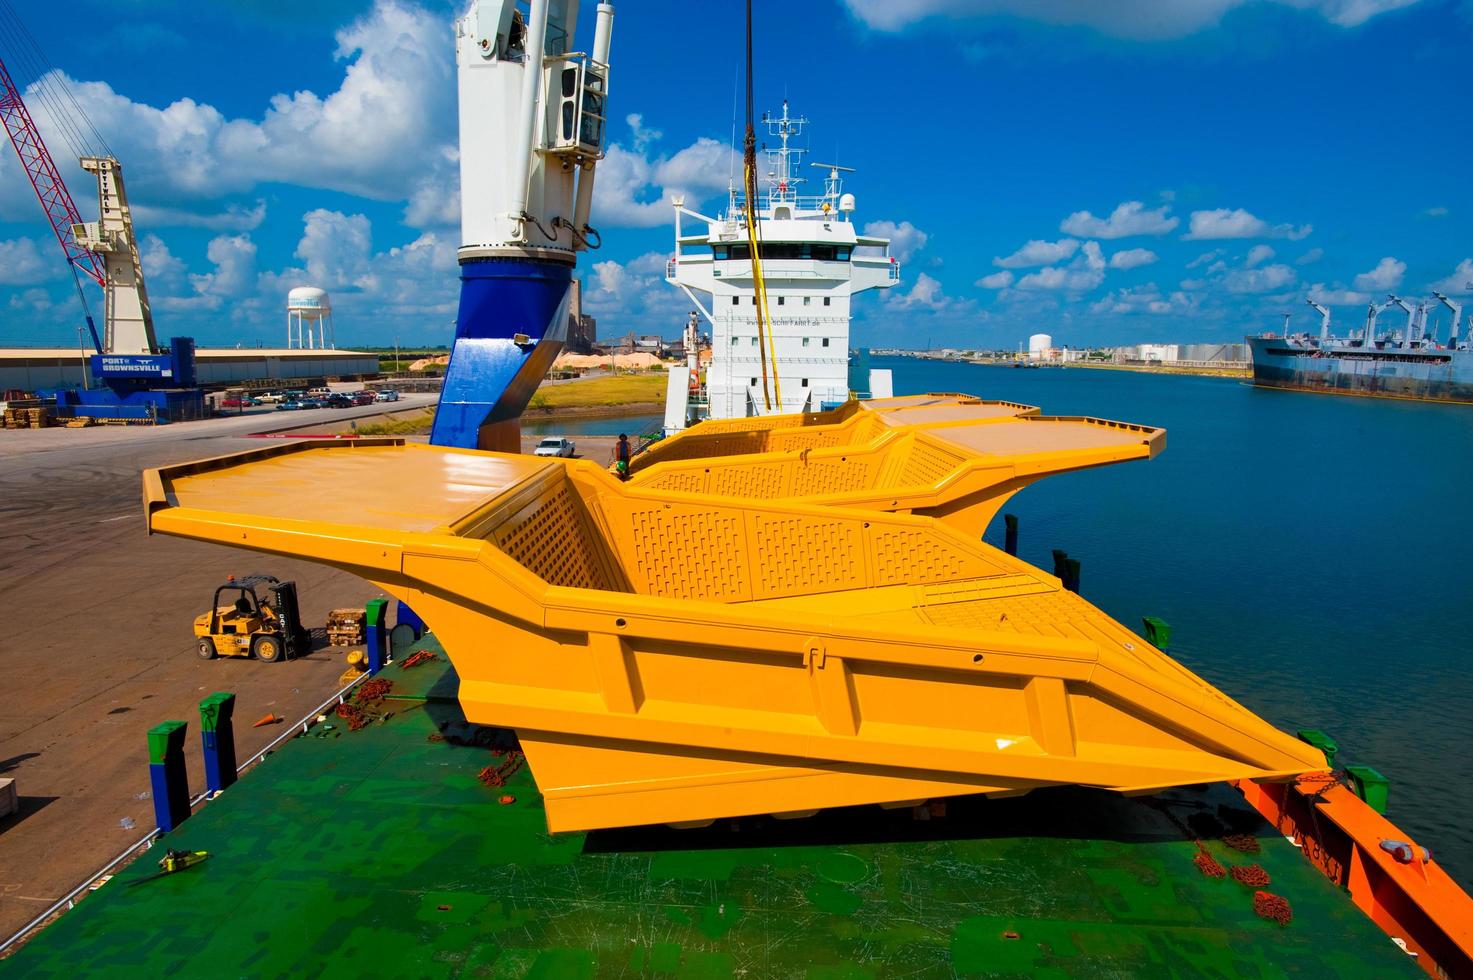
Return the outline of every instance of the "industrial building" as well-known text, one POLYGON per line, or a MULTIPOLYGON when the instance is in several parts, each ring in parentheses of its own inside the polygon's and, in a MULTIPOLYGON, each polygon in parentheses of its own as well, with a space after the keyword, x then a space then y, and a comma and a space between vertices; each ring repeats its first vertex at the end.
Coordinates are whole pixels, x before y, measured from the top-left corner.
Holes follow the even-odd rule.
MULTIPOLYGON (((204 388, 219 388, 251 380, 295 380, 333 378, 365 378, 379 374, 379 362, 376 354, 345 350, 262 348, 196 349, 197 383, 204 388)), ((28 391, 66 387, 82 387, 84 351, 70 348, 0 348, 0 390, 17 389, 28 391)))

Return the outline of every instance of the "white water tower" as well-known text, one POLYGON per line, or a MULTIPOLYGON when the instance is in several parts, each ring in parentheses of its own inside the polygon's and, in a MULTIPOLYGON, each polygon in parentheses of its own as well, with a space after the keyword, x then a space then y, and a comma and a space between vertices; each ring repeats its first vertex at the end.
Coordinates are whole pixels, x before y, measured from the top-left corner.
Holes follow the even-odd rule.
POLYGON ((1048 352, 1053 346, 1053 341, 1051 335, 1040 333, 1030 336, 1028 344, 1029 359, 1034 361, 1046 359, 1048 352))
POLYGON ((287 347, 301 349, 335 349, 335 341, 330 300, 327 292, 321 288, 309 286, 300 286, 289 290, 288 298, 287 347))

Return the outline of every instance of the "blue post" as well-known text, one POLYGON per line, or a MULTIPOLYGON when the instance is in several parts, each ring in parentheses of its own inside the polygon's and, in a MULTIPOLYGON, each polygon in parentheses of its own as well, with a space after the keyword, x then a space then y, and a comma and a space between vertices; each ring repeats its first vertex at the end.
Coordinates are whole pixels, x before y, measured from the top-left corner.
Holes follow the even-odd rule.
POLYGON ((169 832, 190 816, 190 802, 184 752, 184 741, 187 730, 187 722, 172 720, 164 722, 148 731, 151 788, 156 817, 156 824, 160 831, 169 832))
POLYGON ((403 624, 410 626, 414 632, 414 639, 419 640, 425 632, 425 623, 409 605, 401 601, 396 604, 396 625, 403 624))
POLYGON ((237 764, 233 732, 233 711, 235 704, 235 694, 226 692, 215 692, 200 703, 202 726, 201 732, 207 789, 213 792, 220 792, 235 782, 237 777, 237 764))
POLYGON ((368 674, 375 675, 382 669, 386 661, 388 642, 386 623, 387 599, 374 599, 367 603, 365 609, 366 629, 365 636, 368 660, 368 674))

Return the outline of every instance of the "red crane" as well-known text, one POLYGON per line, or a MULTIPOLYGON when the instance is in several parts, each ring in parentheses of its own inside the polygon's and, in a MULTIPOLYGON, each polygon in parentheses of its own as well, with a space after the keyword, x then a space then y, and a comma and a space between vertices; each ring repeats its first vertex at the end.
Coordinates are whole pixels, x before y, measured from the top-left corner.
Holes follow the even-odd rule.
MULTIPOLYGON (((105 288, 106 278, 101 258, 77 242, 72 226, 83 223, 79 212, 9 71, 0 58, 0 118, 71 268, 89 277, 105 288)), ((89 311, 85 316, 96 348, 101 352, 101 344, 89 311)), ((81 296, 81 288, 79 280, 76 287, 81 296)), ((82 296, 84 310, 87 300, 82 296)))

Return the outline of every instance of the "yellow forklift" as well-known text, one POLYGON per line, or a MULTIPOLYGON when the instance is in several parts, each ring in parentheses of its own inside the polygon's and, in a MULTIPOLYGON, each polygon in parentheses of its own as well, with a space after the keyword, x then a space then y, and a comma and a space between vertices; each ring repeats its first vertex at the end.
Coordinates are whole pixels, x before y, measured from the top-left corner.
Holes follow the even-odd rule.
POLYGON ((202 659, 211 660, 218 656, 235 657, 252 657, 262 662, 275 662, 309 653, 311 649, 310 636, 301 624, 295 583, 264 575, 253 575, 237 580, 232 576, 216 590, 212 609, 195 618, 194 625, 198 654, 202 659), (264 599, 257 595, 257 586, 268 596, 264 599))

